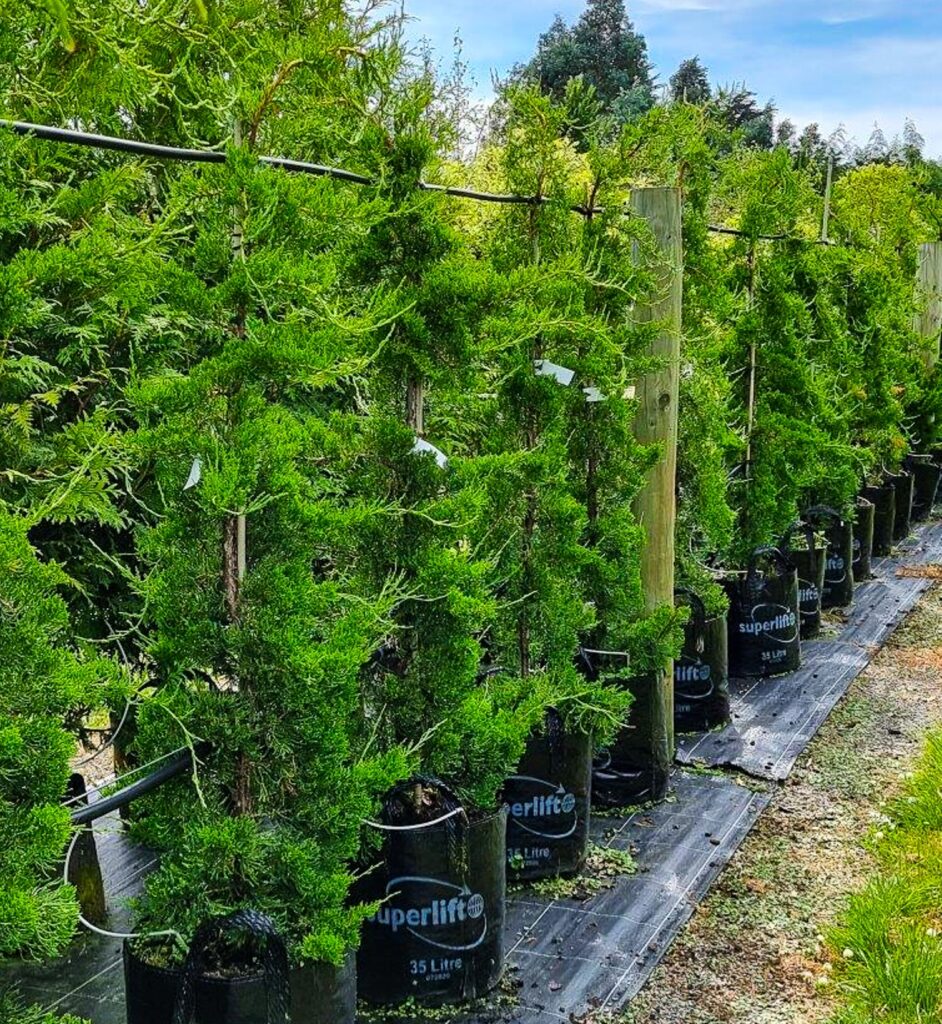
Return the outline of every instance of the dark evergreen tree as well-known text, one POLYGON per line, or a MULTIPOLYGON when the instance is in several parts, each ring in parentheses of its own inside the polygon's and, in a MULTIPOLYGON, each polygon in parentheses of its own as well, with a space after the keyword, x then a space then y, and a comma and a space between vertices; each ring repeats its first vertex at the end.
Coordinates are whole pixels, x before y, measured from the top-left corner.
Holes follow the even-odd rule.
POLYGON ((888 161, 891 151, 890 146, 883 131, 876 123, 872 132, 860 155, 859 164, 883 163, 888 161))
POLYGON ((515 69, 512 76, 515 80, 534 83, 558 100, 564 100, 569 80, 580 76, 595 89, 602 108, 622 122, 632 119, 653 105, 654 78, 644 37, 636 31, 628 16, 624 0, 588 0, 587 6, 574 25, 569 26, 558 16, 539 40, 536 54, 528 63, 515 69))
POLYGON ((772 149, 774 141, 774 125, 775 107, 771 101, 762 106, 758 104, 755 93, 747 89, 744 84, 734 84, 717 90, 713 101, 716 112, 729 131, 738 133, 744 145, 760 149, 772 149))
POLYGON ((911 118, 907 118, 904 123, 901 147, 902 158, 911 166, 917 166, 923 159, 923 153, 925 146, 925 139, 918 130, 917 126, 911 118))
POLYGON ((695 56, 683 61, 676 72, 670 77, 670 96, 673 101, 694 104, 701 104, 710 100, 711 92, 707 70, 700 61, 699 57, 695 56))
POLYGON ((784 119, 776 125, 775 134, 775 146, 783 146, 791 151, 794 149, 797 143, 797 131, 793 122, 788 119, 784 119))

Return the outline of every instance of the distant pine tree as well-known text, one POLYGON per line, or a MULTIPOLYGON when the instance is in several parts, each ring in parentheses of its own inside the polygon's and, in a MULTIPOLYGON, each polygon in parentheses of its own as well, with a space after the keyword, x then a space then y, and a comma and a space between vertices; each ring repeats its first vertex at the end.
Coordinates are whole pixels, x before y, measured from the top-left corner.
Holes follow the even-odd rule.
POLYGON ((710 100, 711 92, 707 70, 700 61, 699 57, 695 56, 683 61, 669 81, 671 99, 675 102, 684 102, 692 104, 701 104, 710 100))
POLYGON ((558 100, 565 99, 568 81, 580 76, 594 88, 603 109, 615 115, 618 120, 627 120, 649 109, 654 103, 654 77, 644 37, 636 31, 628 16, 624 0, 588 0, 586 8, 574 25, 568 26, 558 15, 547 31, 540 36, 536 53, 526 64, 515 67, 512 77, 516 81, 534 83, 558 100))

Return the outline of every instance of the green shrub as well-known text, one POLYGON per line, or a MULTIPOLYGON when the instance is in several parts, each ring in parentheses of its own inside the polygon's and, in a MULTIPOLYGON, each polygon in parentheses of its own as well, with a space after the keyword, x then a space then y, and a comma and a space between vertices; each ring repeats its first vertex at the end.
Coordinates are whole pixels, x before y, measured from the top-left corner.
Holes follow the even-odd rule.
POLYGON ((14 990, 4 989, 0 991, 0 1024, 91 1024, 91 1022, 70 1014, 63 1015, 53 1012, 46 1011, 37 1006, 27 1006, 14 990))
POLYGON ((72 637, 66 606, 59 591, 70 582, 59 566, 41 562, 27 538, 27 521, 0 505, 0 683, 0 854, 0 956, 19 955, 36 959, 58 955, 74 935, 78 911, 73 890, 55 877, 71 833, 67 809, 59 805, 66 791, 76 741, 66 727, 79 721, 90 709, 100 707, 108 697, 116 701, 123 690, 118 672, 110 662, 77 652, 70 644, 72 637))

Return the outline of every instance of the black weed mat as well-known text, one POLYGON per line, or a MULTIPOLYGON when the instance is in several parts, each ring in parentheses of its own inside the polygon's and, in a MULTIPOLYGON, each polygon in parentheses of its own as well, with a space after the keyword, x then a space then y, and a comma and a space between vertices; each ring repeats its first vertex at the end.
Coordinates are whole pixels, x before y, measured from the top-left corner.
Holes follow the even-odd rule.
POLYGON ((854 680, 934 581, 897 573, 942 560, 942 522, 923 526, 894 556, 880 559, 873 564, 874 578, 860 585, 855 592, 855 602, 836 637, 802 643, 803 666, 792 674, 764 680, 731 680, 732 723, 722 730, 678 738, 677 760, 686 765, 701 764, 713 767, 734 767, 759 778, 781 781, 788 776, 795 762, 854 680))
MULTIPOLYGON (((724 775, 677 772, 669 801, 626 817, 593 816, 593 839, 598 845, 633 854, 637 873, 617 878, 612 885, 584 901, 540 896, 525 889, 511 895, 506 932, 508 967, 500 1003, 468 1013, 435 1011, 434 1020, 443 1024, 555 1024, 582 1019, 587 1014, 619 1011, 637 993, 701 899, 728 862, 772 796, 760 786, 747 787, 724 775)), ((411 1020, 398 1013, 378 1014, 373 1010, 366 1019, 392 1024, 411 1020)))
MULTIPOLYGON (((638 872, 619 878, 586 900, 553 897, 525 889, 511 895, 506 931, 508 966, 501 993, 486 1006, 463 1012, 435 1011, 429 1015, 369 1012, 361 1024, 429 1019, 442 1024, 553 1024, 603 1018, 623 1008, 639 990, 772 797, 765 786, 714 772, 681 769, 675 774, 673 795, 666 803, 625 816, 594 816, 592 837, 598 845, 633 854, 638 872)), ((682 738, 677 758, 682 762, 735 767, 763 779, 782 780, 850 684, 932 581, 897 575, 899 569, 942 561, 942 522, 921 529, 897 555, 874 563, 875 579, 858 588, 856 603, 837 637, 805 644, 802 670, 774 680, 733 682, 733 724, 718 732, 682 738)), ((28 1000, 90 1018, 94 1024, 125 1024, 120 940, 85 934, 75 941, 67 957, 41 967, 16 966, 0 970, 0 983, 15 980, 28 1000)), ((153 858, 129 845, 114 819, 106 819, 96 827, 111 916, 107 928, 120 932, 128 924, 123 902, 136 891, 153 858)))
MULTIPOLYGON (((27 1002, 34 1002, 48 1008, 90 1019, 95 1024, 125 1024, 125 1008, 120 939, 108 938, 82 931, 72 944, 66 956, 42 965, 11 965, 0 970, 0 984, 13 982, 27 1002)), ((130 843, 122 832, 117 816, 108 816, 95 823, 96 844, 107 896, 108 919, 104 926, 107 931, 120 932, 127 930, 129 923, 127 900, 139 892, 144 875, 155 863, 152 853, 130 843)))

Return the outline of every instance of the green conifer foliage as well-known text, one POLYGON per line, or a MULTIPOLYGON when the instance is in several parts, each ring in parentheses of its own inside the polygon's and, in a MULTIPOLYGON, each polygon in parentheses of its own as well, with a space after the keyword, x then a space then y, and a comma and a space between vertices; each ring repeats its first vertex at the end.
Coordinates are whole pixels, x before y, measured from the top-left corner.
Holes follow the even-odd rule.
MULTIPOLYGON (((226 20, 239 5, 214 5, 205 40, 175 39, 194 48, 181 75, 196 89, 198 66, 210 68, 203 95, 217 97, 193 118, 211 115, 214 144, 230 143, 226 166, 177 168, 164 179, 163 228, 177 241, 172 254, 176 267, 200 283, 199 361, 136 376, 126 394, 139 428, 134 440, 138 472, 151 483, 138 536, 148 655, 161 688, 140 709, 136 750, 145 760, 202 738, 213 745, 204 765, 145 802, 137 833, 161 852, 161 867, 150 877, 136 917, 141 932, 175 930, 185 942, 202 919, 247 906, 269 913, 284 933, 294 960, 342 963, 369 908, 348 906, 349 866, 358 854, 362 821, 374 814, 375 797, 406 773, 410 764, 398 747, 367 751, 359 721, 359 672, 386 632, 395 586, 366 602, 355 593, 353 566, 340 558, 357 518, 338 499, 338 480, 318 455, 339 444, 330 414, 345 407, 372 355, 367 343, 398 310, 380 287, 366 296, 344 285, 349 247, 369 222, 369 208, 355 210, 351 190, 332 181, 265 168, 256 157, 265 152, 308 158, 331 138, 344 139, 367 104, 360 29, 333 3, 311 18, 308 10, 289 4, 239 8, 246 21, 226 20)), ((176 959, 181 946, 166 944, 153 955, 176 959)))
POLYGON ((839 179, 834 192, 834 230, 853 247, 843 275, 848 323, 854 339, 854 357, 849 368, 850 409, 856 442, 867 452, 867 468, 896 470, 911 445, 929 446, 935 441, 934 435, 914 436, 909 415, 920 408, 926 389, 933 386, 924 373, 920 341, 913 329, 918 243, 927 237, 927 227, 920 217, 919 198, 911 170, 905 167, 873 164, 853 171, 839 179))
POLYGON ((90 1022, 70 1014, 61 1015, 57 1013, 44 1011, 39 1006, 28 1006, 11 990, 0 990, 0 1024, 92 1024, 90 1022))
POLYGON ((352 568, 331 559, 352 524, 335 502, 330 476, 319 473, 315 453, 324 447, 325 416, 341 388, 341 379, 360 368, 359 338, 375 330, 375 321, 346 313, 338 295, 333 247, 345 213, 346 194, 329 183, 259 168, 246 151, 233 151, 230 165, 179 183, 190 194, 192 257, 216 308, 216 349, 187 374, 166 373, 143 380, 130 394, 142 426, 137 439, 142 457, 151 462, 161 498, 158 522, 140 537, 140 551, 151 568, 143 589, 153 628, 149 651, 163 686, 140 710, 139 749, 147 757, 200 737, 213 743, 213 752, 192 782, 182 782, 154 797, 139 832, 165 853, 139 910, 142 930, 174 928, 186 938, 206 916, 240 907, 260 908, 279 922, 296 959, 339 962, 356 940, 363 909, 346 907, 349 862, 358 854, 361 821, 372 814, 374 797, 406 771, 404 757, 393 749, 377 760, 357 749, 358 672, 384 633, 389 599, 365 603, 347 592, 352 568), (245 523, 245 576, 240 575, 240 521, 245 523), (240 241, 234 259, 226 259, 234 230, 240 241), (184 487, 197 459, 199 483, 184 487))
POLYGON ((388 330, 370 372, 364 377, 360 416, 347 416, 351 439, 360 447, 350 449, 349 494, 353 507, 364 510, 359 531, 351 540, 349 558, 357 567, 365 600, 376 601, 396 579, 402 592, 393 614, 393 626, 377 664, 363 675, 367 725, 385 745, 418 743, 422 772, 447 782, 476 810, 494 808, 503 783, 523 753, 525 741, 545 707, 540 693, 524 686, 519 677, 479 678, 487 627, 496 612, 488 558, 474 543, 489 511, 487 484, 494 468, 480 463, 463 443, 464 429, 457 411, 473 388, 479 324, 497 299, 497 282, 487 262, 475 258, 449 221, 447 200, 416 190, 420 177, 437 173, 443 143, 431 110, 431 83, 420 79, 394 97, 372 140, 378 186, 371 198, 386 208, 365 236, 356 261, 356 278, 365 289, 394 284, 402 312, 388 330), (435 446, 449 459, 441 466, 433 453, 414 450, 418 437, 435 446))
POLYGON ((71 631, 66 606, 59 592, 71 582, 59 566, 39 560, 27 537, 27 521, 4 505, 0 510, 0 712, 0 956, 50 957, 59 954, 72 937, 79 913, 73 889, 56 877, 70 836, 69 811, 62 805, 76 743, 66 726, 73 725, 91 709, 100 707, 108 697, 117 701, 124 689, 118 672, 110 662, 93 656, 85 657, 71 646, 71 631))
POLYGON ((631 501, 654 454, 640 449, 630 433, 635 407, 625 391, 647 366, 638 354, 647 336, 630 325, 631 300, 644 291, 646 274, 632 266, 632 245, 650 254, 650 243, 643 228, 618 216, 619 198, 600 144, 589 138, 590 174, 564 135, 567 111, 528 87, 507 95, 509 115, 500 153, 498 188, 515 194, 546 197, 550 202, 496 211, 487 221, 482 233, 504 286, 501 300, 483 324, 483 351, 489 354, 480 389, 482 397, 467 418, 477 424, 477 443, 485 456, 502 455, 515 475, 495 493, 486 541, 493 553, 500 604, 490 637, 494 660, 545 688, 570 725, 609 734, 624 716, 630 698, 620 689, 586 684, 574 667, 579 643, 628 651, 640 672, 669 658, 674 640, 668 621, 643 619, 638 568, 641 533, 629 514, 631 501), (585 176, 594 205, 611 200, 610 210, 587 223, 570 211, 585 176), (542 359, 576 372, 568 386, 537 367, 542 359), (585 387, 595 388, 602 401, 588 403, 585 387))
POLYGON ((800 237, 819 208, 805 173, 794 170, 786 151, 780 149, 769 153, 747 152, 733 155, 727 163, 719 189, 719 200, 734 203, 744 235, 726 246, 731 287, 742 296, 742 311, 737 320, 727 365, 738 378, 739 416, 752 460, 738 476, 740 527, 733 550, 735 559, 744 560, 755 547, 775 542, 808 504, 823 496, 844 507, 857 490, 861 470, 852 446, 846 412, 835 399, 834 368, 827 358, 812 297, 828 266, 817 267, 807 255, 807 242, 763 241, 758 236, 800 237), (809 286, 808 273, 817 275, 809 286))

